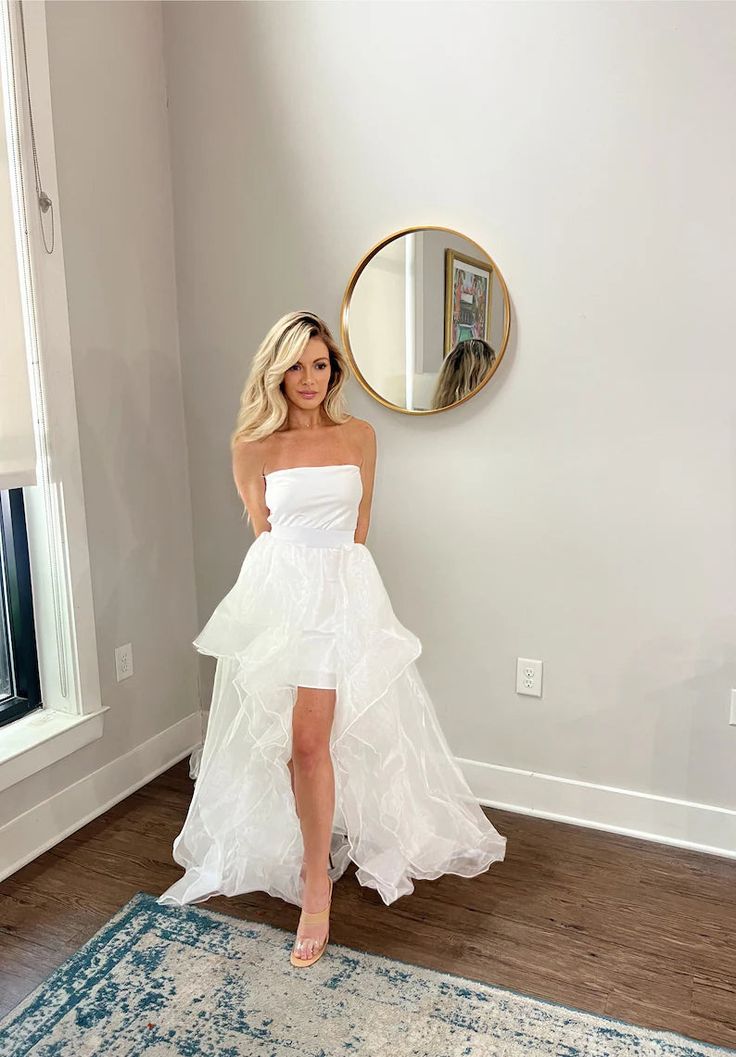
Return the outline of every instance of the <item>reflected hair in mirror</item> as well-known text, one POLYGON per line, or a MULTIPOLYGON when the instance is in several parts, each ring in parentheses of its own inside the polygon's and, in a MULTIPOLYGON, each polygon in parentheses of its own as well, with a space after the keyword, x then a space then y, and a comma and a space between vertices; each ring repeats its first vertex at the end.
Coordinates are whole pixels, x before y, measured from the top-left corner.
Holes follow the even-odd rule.
POLYGON ((460 401, 474 391, 482 382, 495 362, 496 354, 490 343, 481 338, 460 340, 444 359, 438 378, 433 401, 433 407, 442 408, 460 401))

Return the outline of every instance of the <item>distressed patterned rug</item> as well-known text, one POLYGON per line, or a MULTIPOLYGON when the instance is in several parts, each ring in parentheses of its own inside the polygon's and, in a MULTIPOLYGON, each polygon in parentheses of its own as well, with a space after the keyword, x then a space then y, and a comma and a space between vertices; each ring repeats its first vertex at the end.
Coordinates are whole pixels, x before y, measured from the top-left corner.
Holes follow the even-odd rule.
POLYGON ((1 1057, 74 1057, 103 1054, 107 1057, 287 1057, 515 1057, 630 1057, 714 1057, 735 1052, 666 1032, 654 1031, 457 976, 427 969, 331 943, 320 961, 308 969, 293 969, 288 960, 294 933, 266 924, 241 920, 194 905, 183 908, 159 905, 155 897, 140 891, 100 930, 0 1023, 1 1057))

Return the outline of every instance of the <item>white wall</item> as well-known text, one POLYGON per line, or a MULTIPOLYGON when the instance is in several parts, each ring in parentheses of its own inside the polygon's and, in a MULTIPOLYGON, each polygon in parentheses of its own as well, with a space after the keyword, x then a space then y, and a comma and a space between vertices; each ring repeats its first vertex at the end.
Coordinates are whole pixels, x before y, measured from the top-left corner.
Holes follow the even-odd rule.
POLYGON ((227 442, 250 358, 270 323, 288 309, 311 307, 337 328, 341 297, 355 263, 379 238, 408 224, 442 224, 463 231, 489 249, 509 283, 515 313, 510 347, 490 386, 457 410, 421 419, 390 412, 351 382, 351 411, 374 422, 379 442, 377 485, 369 540, 400 619, 423 639, 421 667, 454 750, 463 758, 516 769, 735 809, 736 726, 728 726, 729 691, 736 686, 736 507, 733 490, 736 429, 731 313, 735 224, 732 195, 736 180, 732 103, 736 95, 736 6, 715 4, 187 3, 164 4, 184 392, 191 463, 196 565, 201 620, 231 586, 249 540, 230 477, 227 442), (544 698, 518 697, 514 690, 516 656, 545 660, 544 698))
MULTIPOLYGON (((401 620, 423 639, 420 666, 452 746, 493 800, 550 813, 554 782, 528 796, 517 780, 533 771, 568 779, 581 797, 576 814, 599 820, 600 785, 722 808, 708 816, 734 824, 736 727, 728 725, 728 693, 736 684, 735 440, 730 314, 736 170, 732 116, 736 6, 712 4, 549 4, 74 3, 47 4, 54 119, 85 489, 104 702, 111 705, 105 737, 0 796, 0 824, 162 732, 196 708, 195 632, 233 581, 250 540, 231 478, 228 439, 252 353, 275 318, 291 308, 312 307, 337 327, 341 296, 353 268, 368 246, 404 225, 439 224, 459 229, 487 247, 508 280, 515 311, 510 348, 489 386, 455 411, 420 419, 387 411, 351 382, 351 410, 375 423, 379 441, 377 485, 369 541, 401 620), (514 695, 515 658, 521 655, 546 661, 543 699, 514 695), (114 645, 134 643, 136 676, 117 685, 112 665, 114 645), (163 57, 167 65, 171 165, 168 152, 163 57), (468 29, 468 53, 458 45, 458 26, 468 29)), ((666 834, 666 819, 645 824, 635 809, 630 826, 666 834)), ((690 837, 709 843, 697 815, 690 837)), ((608 821, 623 824, 618 802, 608 821)))
MULTIPOLYGON (((192 527, 177 326, 170 167, 167 133, 160 4, 68 2, 46 3, 50 74, 59 197, 54 209, 63 237, 86 512, 103 704, 108 705, 104 737, 0 794, 0 825, 40 805, 25 827, 36 829, 39 841, 96 812, 131 783, 141 766, 145 775, 162 762, 157 755, 168 731, 198 708, 196 653, 190 643, 197 631, 193 568, 192 527), (134 676, 119 684, 115 677, 114 648, 129 641, 134 645, 134 676)), ((30 838, 11 830, 6 855, 24 854, 30 838)), ((49 157, 43 142, 39 154, 42 177, 49 157)))

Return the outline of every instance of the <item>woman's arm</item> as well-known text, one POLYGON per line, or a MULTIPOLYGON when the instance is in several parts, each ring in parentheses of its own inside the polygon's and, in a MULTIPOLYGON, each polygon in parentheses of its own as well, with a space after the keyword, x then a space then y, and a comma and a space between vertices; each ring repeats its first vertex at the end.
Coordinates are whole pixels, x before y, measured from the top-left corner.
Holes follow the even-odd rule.
POLYGON ((357 435, 362 456, 361 473, 363 488, 363 494, 359 507, 354 542, 365 544, 370 521, 376 466, 376 439, 375 432, 371 424, 364 419, 355 425, 358 426, 357 435))
POLYGON ((267 519, 269 511, 265 501, 265 480, 263 474, 265 453, 262 441, 239 441, 233 450, 232 463, 233 478, 248 515, 248 519, 256 537, 264 531, 270 531, 270 525, 267 519))

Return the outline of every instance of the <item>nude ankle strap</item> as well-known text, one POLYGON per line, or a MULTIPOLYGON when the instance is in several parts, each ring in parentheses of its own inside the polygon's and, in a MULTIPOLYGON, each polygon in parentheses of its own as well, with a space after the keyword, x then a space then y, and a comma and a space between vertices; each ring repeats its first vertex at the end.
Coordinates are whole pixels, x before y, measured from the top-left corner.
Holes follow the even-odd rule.
POLYGON ((302 922, 306 924, 323 922, 327 920, 329 916, 329 905, 325 910, 318 912, 307 912, 302 910, 301 915, 302 922))
POLYGON ((328 920, 331 908, 331 904, 333 888, 333 882, 330 878, 330 894, 328 904, 322 911, 316 912, 308 912, 304 910, 301 911, 301 921, 306 924, 311 923, 319 923, 328 920))

